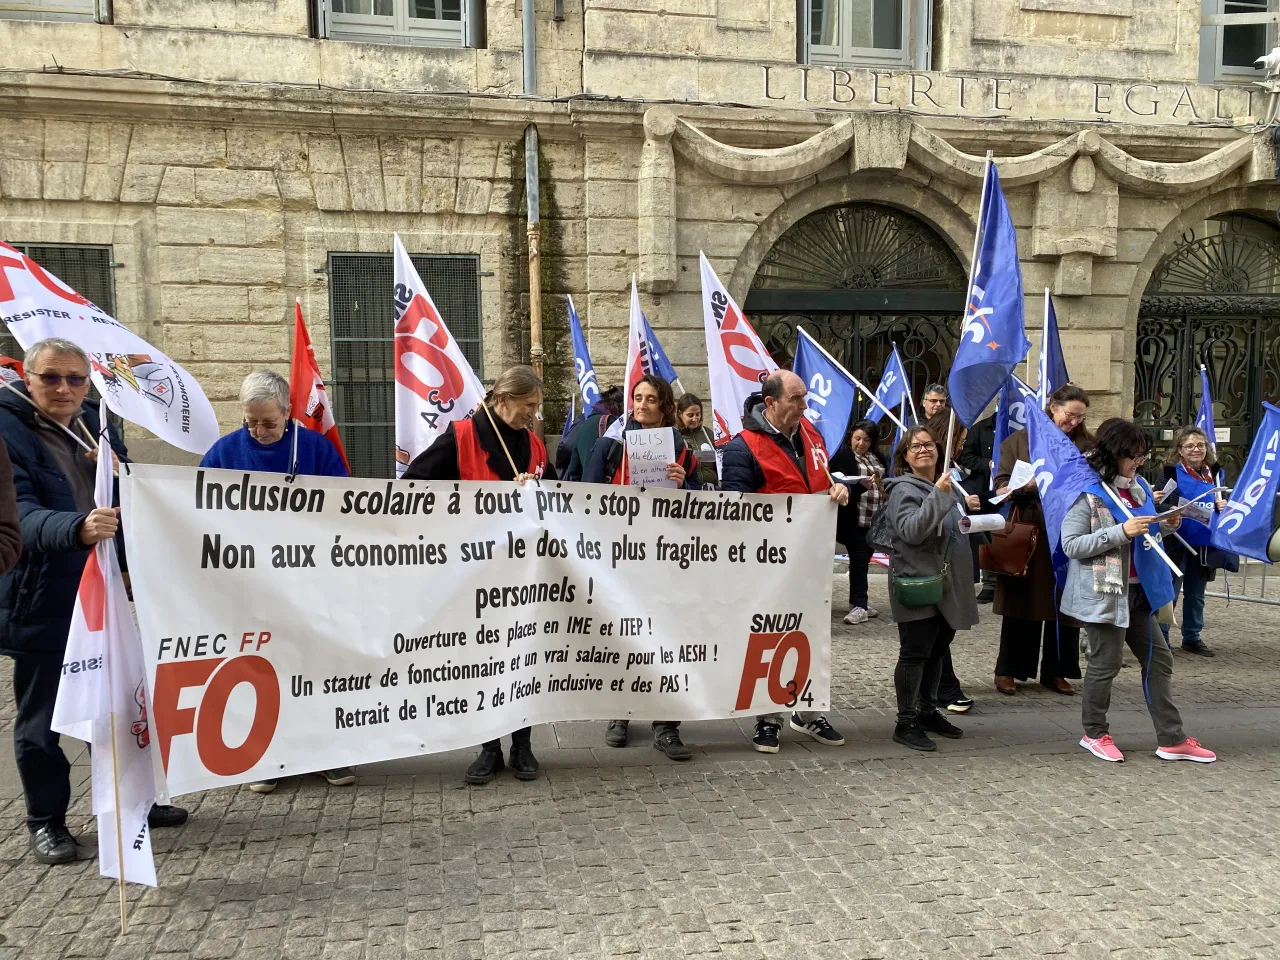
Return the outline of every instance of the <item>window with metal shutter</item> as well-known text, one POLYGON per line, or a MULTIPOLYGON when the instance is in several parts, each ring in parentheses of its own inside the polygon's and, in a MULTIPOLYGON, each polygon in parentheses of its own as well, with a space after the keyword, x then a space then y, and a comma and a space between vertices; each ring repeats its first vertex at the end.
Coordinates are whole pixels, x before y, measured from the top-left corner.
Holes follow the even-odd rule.
MULTIPOLYGON (((394 478, 394 308, 393 304, 394 262, 391 254, 330 253, 329 276, 332 370, 328 386, 335 416, 353 474, 361 477, 394 478)), ((478 255, 414 255, 410 257, 455 340, 478 376, 482 376, 481 323, 478 255)))

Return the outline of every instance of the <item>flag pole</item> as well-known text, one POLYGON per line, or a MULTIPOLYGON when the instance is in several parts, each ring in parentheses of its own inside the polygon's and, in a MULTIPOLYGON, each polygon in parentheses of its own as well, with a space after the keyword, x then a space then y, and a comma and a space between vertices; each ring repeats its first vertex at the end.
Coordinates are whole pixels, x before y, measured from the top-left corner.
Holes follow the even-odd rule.
MULTIPOLYGON (((1143 535, 1148 545, 1156 551, 1177 577, 1183 577, 1183 571, 1170 559, 1157 540, 1149 532, 1143 535)), ((1133 519, 1134 515, 1126 504, 1106 481, 1100 479, 1100 485, 1110 498, 1121 510, 1127 518, 1133 519)), ((1157 517, 1153 517, 1154 522, 1159 522, 1157 517)))
MULTIPOLYGON (((919 422, 918 414, 914 402, 910 382, 905 383, 904 395, 906 399, 904 403, 909 402, 911 411, 911 417, 914 422, 919 422)), ((892 342, 893 350, 898 359, 899 366, 903 373, 905 379, 905 364, 902 359, 897 346, 896 342, 892 342)), ((903 415, 905 420, 905 409, 903 415)))
MULTIPOLYGON (((1215 460, 1217 455, 1216 446, 1216 436, 1210 437, 1206 434, 1206 439, 1209 447, 1209 451, 1215 460)), ((1202 385, 1207 385, 1207 370, 1206 366, 1203 362, 1200 366, 1200 370, 1202 377, 1202 385)), ((1202 405, 1205 401, 1204 391, 1202 389, 1202 405)), ((1208 400, 1210 404, 1210 410, 1212 410, 1212 400, 1210 396, 1208 400)))
POLYGON ((521 472, 517 467, 490 409, 487 402, 482 401, 481 406, 484 409, 493 428, 496 436, 513 470, 513 476, 518 478, 521 472))
POLYGON ((1050 289, 1047 285, 1044 290, 1044 310, 1040 351, 1040 369, 1038 373, 1040 382, 1038 386, 1039 401, 1042 409, 1048 404, 1050 394, 1048 380, 1049 367, 1047 354, 1049 331, 1050 289))
POLYGON ((817 349, 825 356, 828 361, 852 381, 870 400, 874 404, 887 414, 894 423, 904 430, 905 426, 897 416, 879 400, 875 393, 868 388, 839 363, 821 344, 801 327, 797 327, 798 334, 802 335, 817 349))
POLYGON ((114 710, 110 714, 110 725, 114 804, 117 862, 121 931, 122 936, 127 933, 127 921, 123 850, 122 821, 120 803, 119 776, 116 731, 116 714, 114 710))

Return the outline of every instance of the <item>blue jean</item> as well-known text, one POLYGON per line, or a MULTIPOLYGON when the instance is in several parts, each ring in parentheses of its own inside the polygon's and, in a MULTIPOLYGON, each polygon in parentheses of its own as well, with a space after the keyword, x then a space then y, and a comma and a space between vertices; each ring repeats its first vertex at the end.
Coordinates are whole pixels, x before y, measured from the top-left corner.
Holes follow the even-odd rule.
MULTIPOLYGON (((1204 620, 1205 591, 1206 589, 1205 568, 1199 564, 1194 556, 1186 556, 1185 551, 1180 564, 1184 572, 1183 578, 1174 578, 1175 604, 1180 593, 1182 597, 1182 623, 1181 628, 1183 645, 1192 645, 1200 643, 1204 620)), ((1167 640, 1169 631, 1167 625, 1162 625, 1161 629, 1167 640)))

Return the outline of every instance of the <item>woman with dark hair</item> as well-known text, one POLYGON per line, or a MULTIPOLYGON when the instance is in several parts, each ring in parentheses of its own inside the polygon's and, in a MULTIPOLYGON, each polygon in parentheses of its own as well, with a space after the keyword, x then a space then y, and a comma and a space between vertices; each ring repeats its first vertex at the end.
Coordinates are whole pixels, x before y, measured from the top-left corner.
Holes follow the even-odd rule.
POLYGON ((719 478, 713 437, 711 433, 704 425, 702 401, 695 394, 685 393, 676 402, 676 426, 685 442, 695 454, 698 464, 695 478, 703 488, 713 488, 718 487, 719 478))
MULTIPOLYGON (((1189 518, 1180 528, 1180 537, 1191 549, 1174 539, 1167 547, 1170 556, 1183 572, 1183 576, 1174 580, 1175 598, 1180 591, 1183 595, 1182 650, 1204 657, 1214 657, 1214 652, 1202 641, 1206 584, 1216 578, 1216 570, 1224 565, 1227 557, 1209 543, 1210 528, 1206 523, 1189 518)), ((1196 426, 1186 426, 1175 432, 1171 449, 1174 458, 1162 468, 1164 482, 1175 481, 1177 488, 1166 501, 1162 490, 1154 493, 1155 502, 1164 506, 1175 506, 1183 499, 1191 500, 1206 494, 1212 487, 1224 485, 1224 473, 1217 465, 1212 444, 1204 431, 1196 426)), ((1206 508, 1218 512, 1226 505, 1220 494, 1200 501, 1206 508)), ((1169 627, 1162 624, 1163 635, 1168 639, 1169 627)))
POLYGON ((883 456, 876 447, 878 428, 872 420, 860 420, 853 423, 844 442, 830 462, 829 468, 836 479, 855 478, 860 482, 847 484, 850 491, 850 502, 838 508, 836 540, 844 546, 849 556, 850 609, 843 622, 850 625, 864 623, 870 618, 878 616, 878 611, 870 605, 868 594, 868 569, 873 551, 867 542, 867 533, 874 516, 883 505, 885 497, 883 485, 887 469, 883 456))
POLYGON ((963 732, 938 711, 937 692, 944 656, 957 631, 969 629, 978 622, 977 604, 972 588, 971 555, 959 527, 959 492, 954 489, 951 473, 939 471, 939 447, 926 427, 909 427, 894 454, 894 477, 887 481, 886 516, 892 530, 891 577, 942 577, 941 595, 936 604, 917 606, 902 603, 897 590, 890 588, 891 607, 900 637, 900 651, 894 675, 898 717, 892 739, 910 748, 927 752, 937 749, 930 732, 956 740, 963 732))
MULTIPOLYGON (((1160 611, 1171 609, 1174 593, 1171 573, 1148 541, 1140 543, 1156 520, 1152 490, 1137 473, 1147 456, 1150 441, 1142 427, 1115 417, 1100 425, 1094 446, 1087 456, 1101 481, 1081 494, 1063 520, 1061 545, 1069 563, 1061 610, 1083 622, 1088 664, 1081 697, 1084 734, 1079 744, 1101 759, 1117 763, 1125 758, 1110 736, 1107 718, 1112 684, 1120 669, 1126 643, 1140 662, 1145 695, 1158 742, 1157 756, 1163 759, 1212 763, 1217 757, 1183 732, 1181 718, 1172 698, 1173 654, 1155 626, 1160 611), (1129 518, 1111 497, 1111 492, 1128 507, 1129 518)), ((1170 532, 1179 525, 1178 517, 1157 527, 1170 532)))
MULTIPOLYGON (((671 428, 676 459, 667 465, 667 476, 679 486, 693 490, 700 489, 696 479, 697 460, 675 427, 676 407, 670 384, 657 376, 647 375, 637 382, 632 395, 632 407, 623 432, 642 429, 671 428)), ((628 467, 625 442, 606 436, 596 444, 584 476, 584 482, 627 485, 628 481, 628 467)), ((693 754, 679 736, 679 721, 653 721, 654 747, 673 761, 688 761, 693 754)), ((629 719, 610 720, 605 736, 606 743, 613 747, 625 747, 628 741, 629 719)))
MULTIPOLYGON (((1014 695, 1017 681, 1035 678, 1039 661, 1040 684, 1064 696, 1076 693, 1069 679, 1080 679, 1079 652, 1079 624, 1058 615, 1056 583, 1045 524, 1036 483, 1032 481, 1010 494, 1013 519, 1037 526, 1038 538, 1027 572, 1021 577, 998 575, 993 612, 1003 617, 999 653, 995 668, 995 687, 1000 694, 1014 695)), ((1082 452, 1088 449, 1092 439, 1084 425, 1090 400, 1087 393, 1075 384, 1067 384, 1052 393, 1045 412, 1082 452)), ((1031 462, 1027 432, 1024 428, 1010 435, 1002 444, 995 480, 998 495, 1005 493, 1016 461, 1031 462)))

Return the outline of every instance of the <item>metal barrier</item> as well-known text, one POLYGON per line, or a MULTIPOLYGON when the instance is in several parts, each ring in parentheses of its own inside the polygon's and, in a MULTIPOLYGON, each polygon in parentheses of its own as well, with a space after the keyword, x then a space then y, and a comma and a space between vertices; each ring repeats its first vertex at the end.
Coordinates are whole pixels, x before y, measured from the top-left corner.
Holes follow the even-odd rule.
POLYGON ((1242 557, 1238 574, 1219 569, 1217 578, 1207 586, 1204 596, 1249 603, 1256 603, 1280 606, 1280 577, 1268 579, 1268 572, 1271 565, 1254 560, 1248 560, 1242 557))

